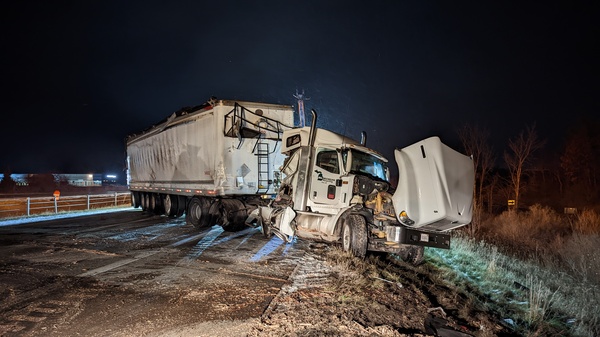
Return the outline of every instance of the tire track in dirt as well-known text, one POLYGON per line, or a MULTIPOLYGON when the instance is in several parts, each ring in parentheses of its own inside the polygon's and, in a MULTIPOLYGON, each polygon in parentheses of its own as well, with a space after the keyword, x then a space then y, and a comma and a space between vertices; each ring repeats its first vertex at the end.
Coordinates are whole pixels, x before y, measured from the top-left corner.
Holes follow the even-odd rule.
POLYGON ((89 299, 94 298, 98 295, 97 287, 90 284, 95 282, 91 280, 71 277, 60 277, 46 280, 49 284, 20 294, 13 299, 2 303, 0 325, 0 335, 4 337, 38 335, 42 332, 49 331, 51 327, 42 325, 48 318, 53 322, 68 322, 75 318, 83 309, 84 302, 89 299))

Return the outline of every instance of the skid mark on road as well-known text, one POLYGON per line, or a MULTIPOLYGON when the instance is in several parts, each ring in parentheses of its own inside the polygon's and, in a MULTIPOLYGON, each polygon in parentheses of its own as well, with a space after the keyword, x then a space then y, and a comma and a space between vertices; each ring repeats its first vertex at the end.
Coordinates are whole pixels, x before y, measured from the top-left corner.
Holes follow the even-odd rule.
POLYGON ((254 235, 261 230, 255 229, 253 230, 251 230, 244 238, 235 248, 236 249, 240 247, 240 246, 244 244, 254 235))
POLYGON ((252 228, 248 228, 237 232, 235 232, 214 242, 213 245, 217 245, 222 243, 227 242, 235 238, 237 238, 241 236, 248 235, 252 236, 253 235, 258 231, 258 229, 252 228))
POLYGON ((122 260, 118 261, 102 267, 94 269, 78 275, 79 276, 92 276, 112 270, 131 263, 135 262, 139 260, 156 254, 161 251, 146 251, 135 256, 135 257, 122 260))
POLYGON ((16 307, 11 309, 7 315, 0 315, 0 336, 25 336, 34 331, 49 331, 49 325, 41 326, 49 318, 55 321, 61 319, 67 322, 74 318, 83 310, 85 301, 89 299, 97 297, 97 289, 82 289, 78 292, 74 293, 64 293, 65 289, 70 288, 63 282, 58 282, 47 286, 43 288, 49 291, 44 292, 42 296, 46 296, 51 293, 60 294, 63 300, 44 300, 36 302, 39 296, 36 292, 21 299, 16 307))
POLYGON ((166 229, 181 225, 178 223, 168 223, 162 224, 139 229, 125 233, 111 236, 107 238, 124 242, 140 239, 145 237, 151 241, 164 234, 159 233, 166 229))
MULTIPOLYGON (((253 256, 250 259, 251 262, 256 262, 269 255, 279 248, 285 243, 278 236, 273 236, 270 241, 269 241, 253 256)), ((286 255, 290 249, 294 246, 295 240, 290 243, 285 245, 281 255, 282 256, 286 255)))
POLYGON ((203 252, 213 244, 213 243, 224 231, 222 227, 216 224, 192 249, 190 253, 179 262, 182 263, 189 263, 195 260, 202 255, 203 252))
POLYGON ((185 244, 189 242, 197 240, 201 238, 205 235, 205 233, 201 233, 201 234, 194 235, 192 236, 188 236, 186 235, 177 237, 177 239, 180 239, 182 237, 186 237, 168 246, 174 248, 185 244))

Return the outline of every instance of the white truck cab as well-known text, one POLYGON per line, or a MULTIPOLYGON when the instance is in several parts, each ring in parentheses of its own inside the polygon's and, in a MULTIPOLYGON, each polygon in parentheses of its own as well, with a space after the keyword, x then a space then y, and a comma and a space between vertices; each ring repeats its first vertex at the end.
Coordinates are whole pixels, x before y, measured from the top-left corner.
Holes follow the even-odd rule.
POLYGON ((378 152, 366 147, 364 141, 360 142, 327 130, 315 128, 316 114, 313 109, 313 124, 309 127, 287 130, 283 132, 281 152, 287 156, 281 170, 284 177, 276 198, 267 207, 260 207, 251 214, 247 221, 258 223, 267 237, 274 233, 289 242, 295 236, 322 241, 341 243, 344 250, 353 252, 356 256, 365 256, 367 251, 381 251, 395 253, 414 263, 421 262, 424 246, 450 248, 450 236, 446 231, 471 223, 474 170, 471 158, 461 154, 443 144, 438 137, 431 137, 395 152, 400 178, 396 190, 392 191, 387 159, 378 152))

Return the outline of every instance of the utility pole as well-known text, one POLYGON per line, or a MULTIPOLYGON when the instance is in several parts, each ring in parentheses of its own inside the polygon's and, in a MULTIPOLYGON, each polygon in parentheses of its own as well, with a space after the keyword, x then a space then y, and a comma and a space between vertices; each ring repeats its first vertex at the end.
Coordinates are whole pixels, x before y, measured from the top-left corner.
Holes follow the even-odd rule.
POLYGON ((298 101, 298 107, 299 119, 300 127, 304 127, 306 123, 305 123, 304 102, 305 100, 309 100, 310 98, 305 97, 304 88, 300 94, 297 89, 295 94, 294 96, 298 101))

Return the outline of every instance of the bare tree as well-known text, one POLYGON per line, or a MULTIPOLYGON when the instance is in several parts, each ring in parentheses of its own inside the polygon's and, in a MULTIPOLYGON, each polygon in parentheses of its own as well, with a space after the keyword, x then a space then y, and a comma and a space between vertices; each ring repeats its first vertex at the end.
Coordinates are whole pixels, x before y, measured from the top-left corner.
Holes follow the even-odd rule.
POLYGON ((600 170, 600 162, 597 157, 600 153, 600 139, 592 122, 585 123, 581 122, 569 132, 563 153, 560 157, 560 165, 563 171, 566 181, 567 187, 578 195, 585 196, 588 202, 597 195, 598 185, 598 177, 600 170))
POLYGON ((535 128, 535 124, 523 131, 514 139, 509 140, 509 146, 510 152, 504 152, 504 158, 509 170, 510 178, 509 184, 514 194, 515 205, 515 209, 518 209, 519 203, 520 193, 522 189, 522 179, 526 166, 529 162, 533 153, 543 147, 546 141, 539 140, 535 128))
POLYGON ((493 164, 493 152, 488 142, 489 136, 489 132, 476 126, 465 125, 459 130, 458 134, 467 155, 472 155, 476 175, 473 194, 474 208, 474 219, 470 227, 472 236, 479 230, 481 217, 483 212, 484 188, 487 176, 493 164))

